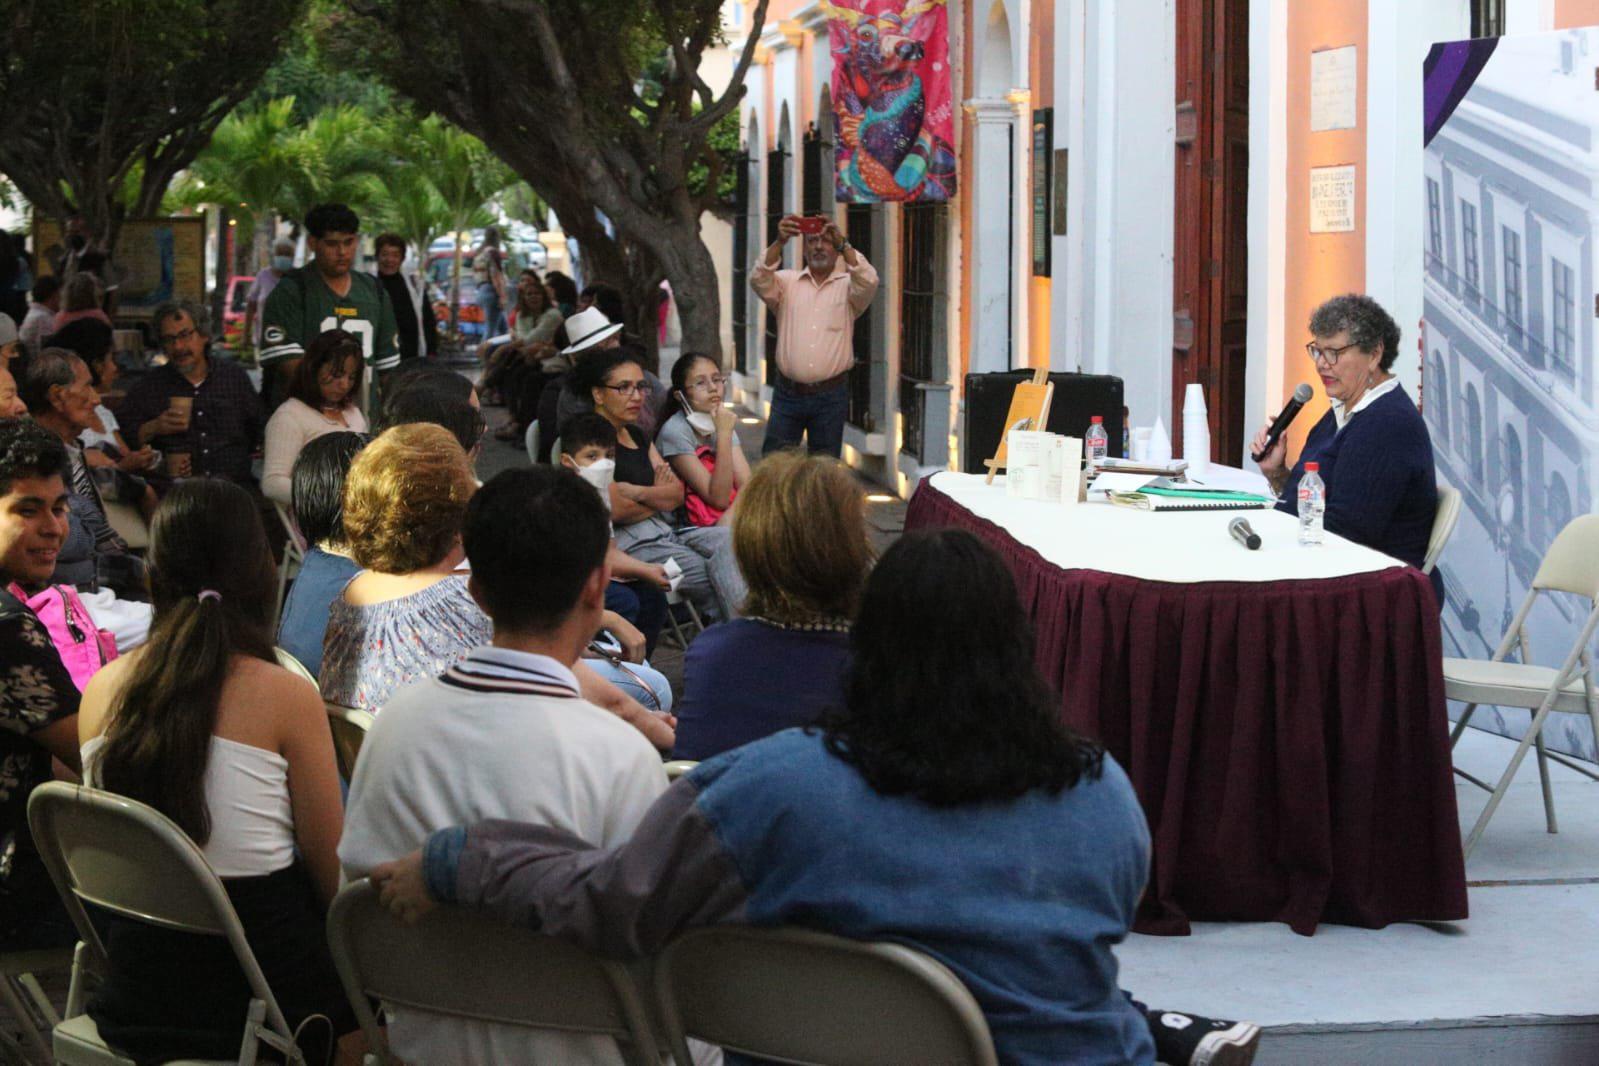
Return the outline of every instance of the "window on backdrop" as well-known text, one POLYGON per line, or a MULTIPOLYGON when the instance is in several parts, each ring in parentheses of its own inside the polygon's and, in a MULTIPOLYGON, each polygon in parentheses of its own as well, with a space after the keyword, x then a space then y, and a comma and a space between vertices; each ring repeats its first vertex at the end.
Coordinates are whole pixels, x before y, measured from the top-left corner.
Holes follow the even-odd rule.
POLYGON ((1502 36, 1505 32, 1506 8, 1506 0, 1471 0, 1471 34, 1473 38, 1494 37, 1502 36))

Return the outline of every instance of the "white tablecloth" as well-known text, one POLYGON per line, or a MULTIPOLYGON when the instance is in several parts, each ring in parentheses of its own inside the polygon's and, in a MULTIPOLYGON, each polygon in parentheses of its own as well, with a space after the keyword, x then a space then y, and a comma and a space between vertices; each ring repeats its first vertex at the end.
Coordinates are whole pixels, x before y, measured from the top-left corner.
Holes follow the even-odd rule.
POLYGON ((1198 512, 1143 512, 1096 501, 1070 506, 1007 497, 1002 476, 985 486, 984 476, 941 471, 931 479, 931 486, 976 515, 1005 529, 1013 537, 1061 569, 1086 569, 1164 582, 1313 580, 1371 572, 1404 565, 1396 559, 1328 533, 1321 547, 1302 547, 1297 543, 1298 519, 1274 510, 1198 512), (1250 552, 1227 534, 1229 520, 1243 514, 1263 540, 1262 549, 1250 552))

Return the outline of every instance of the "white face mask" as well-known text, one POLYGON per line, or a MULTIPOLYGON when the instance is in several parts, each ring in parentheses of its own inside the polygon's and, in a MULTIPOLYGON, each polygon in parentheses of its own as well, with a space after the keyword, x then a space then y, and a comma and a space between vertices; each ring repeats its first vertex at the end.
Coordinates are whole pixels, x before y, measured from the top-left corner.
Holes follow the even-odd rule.
POLYGON ((692 429, 701 436, 711 436, 715 431, 715 426, 712 416, 703 412, 696 411, 686 415, 686 420, 692 429))
POLYGON ((608 510, 610 506, 609 489, 614 480, 615 462, 609 459, 599 459, 585 467, 578 467, 575 472, 584 480, 594 486, 605 502, 608 510))

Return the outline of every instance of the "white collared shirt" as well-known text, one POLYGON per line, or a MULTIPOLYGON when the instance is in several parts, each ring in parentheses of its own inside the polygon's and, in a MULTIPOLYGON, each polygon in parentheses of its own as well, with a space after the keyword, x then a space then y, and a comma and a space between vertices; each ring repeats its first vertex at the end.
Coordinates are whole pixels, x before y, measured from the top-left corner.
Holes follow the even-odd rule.
POLYGON ((1346 409, 1342 401, 1334 400, 1330 402, 1334 413, 1338 431, 1342 430, 1353 416, 1367 408, 1378 399, 1400 386, 1398 377, 1391 377, 1386 381, 1368 390, 1352 409, 1346 409))

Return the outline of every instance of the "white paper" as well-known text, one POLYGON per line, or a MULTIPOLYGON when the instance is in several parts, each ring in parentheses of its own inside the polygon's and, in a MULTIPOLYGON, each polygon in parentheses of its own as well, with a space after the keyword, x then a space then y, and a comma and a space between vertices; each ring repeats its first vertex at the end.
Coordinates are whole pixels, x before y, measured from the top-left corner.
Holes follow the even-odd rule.
POLYGON ((1125 473, 1112 473, 1106 472, 1099 475, 1092 483, 1092 490, 1096 492, 1136 492, 1158 479, 1156 475, 1125 473))
POLYGON ((675 559, 668 557, 666 561, 662 566, 669 580, 670 591, 676 592, 683 578, 682 569, 675 559))
POLYGON ((1084 442, 1081 438, 1057 437, 1058 444, 1054 447, 1053 458, 1059 476, 1050 499, 1069 505, 1079 502, 1083 473, 1084 442))
POLYGON ((1019 498, 1037 499, 1041 496, 1045 477, 1044 467, 1046 442, 1050 435, 1042 431, 1011 430, 1007 435, 1007 453, 1006 462, 1008 495, 1019 498))
POLYGON ((1309 227, 1311 234, 1351 232, 1355 230, 1356 168, 1353 164, 1337 166, 1312 168, 1310 172, 1310 214, 1309 227))
POLYGON ((1353 129, 1357 126, 1357 48, 1352 46, 1313 52, 1311 56, 1311 89, 1310 118, 1311 132, 1353 129))

